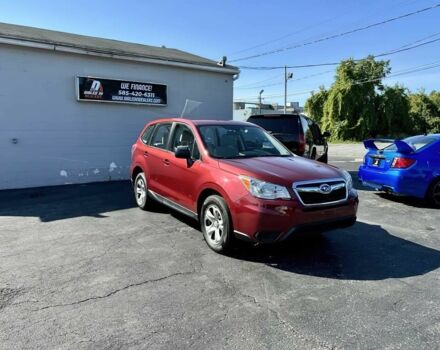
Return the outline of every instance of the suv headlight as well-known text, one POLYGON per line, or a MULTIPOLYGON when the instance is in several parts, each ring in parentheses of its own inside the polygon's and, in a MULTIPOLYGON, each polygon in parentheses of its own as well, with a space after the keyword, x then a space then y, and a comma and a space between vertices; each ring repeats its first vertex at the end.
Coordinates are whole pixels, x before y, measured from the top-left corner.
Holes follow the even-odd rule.
POLYGON ((346 185, 348 190, 349 191, 353 189, 353 181, 351 176, 349 172, 345 170, 341 170, 342 175, 345 181, 346 181, 346 185))
POLYGON ((245 188, 255 197, 263 199, 290 199, 291 197, 286 187, 255 179, 244 175, 240 175, 239 177, 245 188))

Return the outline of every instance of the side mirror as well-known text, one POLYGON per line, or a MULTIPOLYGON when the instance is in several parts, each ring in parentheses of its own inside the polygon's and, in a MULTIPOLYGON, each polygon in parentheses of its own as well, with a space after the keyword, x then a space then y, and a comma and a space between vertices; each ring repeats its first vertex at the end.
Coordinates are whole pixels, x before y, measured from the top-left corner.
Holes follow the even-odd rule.
POLYGON ((321 135, 326 138, 331 136, 330 132, 326 131, 321 135))
POLYGON ((176 158, 189 159, 191 158, 191 154, 190 150, 188 146, 177 146, 175 150, 175 156, 176 158))

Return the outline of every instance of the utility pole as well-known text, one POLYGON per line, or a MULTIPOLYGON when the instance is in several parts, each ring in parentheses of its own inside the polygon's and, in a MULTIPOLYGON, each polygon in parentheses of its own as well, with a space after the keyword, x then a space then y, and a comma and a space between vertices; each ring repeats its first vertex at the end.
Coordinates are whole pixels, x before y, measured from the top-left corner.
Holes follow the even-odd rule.
POLYGON ((288 73, 287 70, 287 66, 285 66, 284 69, 284 114, 288 113, 287 112, 287 84, 288 80, 292 78, 293 77, 293 73, 288 73))
POLYGON ((259 93, 259 113, 261 116, 261 105, 262 101, 261 103, 262 99, 261 96, 264 91, 264 89, 262 89, 259 93))

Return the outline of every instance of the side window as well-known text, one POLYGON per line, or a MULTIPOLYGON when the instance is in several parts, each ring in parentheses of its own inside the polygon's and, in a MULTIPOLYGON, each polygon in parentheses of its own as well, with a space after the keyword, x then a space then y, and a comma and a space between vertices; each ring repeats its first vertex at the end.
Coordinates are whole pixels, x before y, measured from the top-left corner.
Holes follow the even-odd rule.
POLYGON ((302 116, 300 117, 302 126, 304 131, 305 139, 306 137, 306 142, 310 142, 313 141, 313 135, 310 129, 309 123, 308 123, 307 119, 302 116))
POLYGON ((141 140, 144 142, 142 143, 148 144, 150 138, 155 126, 155 124, 148 126, 147 128, 144 132, 141 137, 141 140))
POLYGON ((320 131, 319 127, 316 123, 312 122, 311 127, 314 137, 316 140, 320 140, 322 139, 322 135, 320 131))
POLYGON ((198 147, 197 142, 194 142, 192 152, 192 159, 197 160, 201 159, 200 152, 198 147))
POLYGON ((192 149, 194 142, 194 137, 192 131, 186 126, 182 124, 177 124, 174 131, 172 142, 172 151, 176 151, 174 150, 179 146, 188 146, 190 150, 192 149))
POLYGON ((193 159, 200 159, 200 153, 196 142, 195 141, 194 136, 192 132, 188 126, 181 124, 177 124, 174 130, 173 136, 171 144, 172 150, 175 151, 178 146, 185 146, 189 147, 193 159))
POLYGON ((171 124, 159 124, 156 128, 152 138, 149 144, 152 146, 163 149, 166 149, 169 135, 171 127, 171 124))

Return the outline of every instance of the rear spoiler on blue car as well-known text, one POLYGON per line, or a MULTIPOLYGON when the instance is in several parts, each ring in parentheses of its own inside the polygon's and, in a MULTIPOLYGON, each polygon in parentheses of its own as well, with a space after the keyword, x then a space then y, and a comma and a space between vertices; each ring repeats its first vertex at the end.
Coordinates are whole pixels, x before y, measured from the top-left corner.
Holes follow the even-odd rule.
POLYGON ((380 149, 376 146, 375 142, 388 143, 394 143, 396 146, 399 153, 407 154, 415 152, 414 151, 414 150, 410 145, 405 142, 401 140, 387 139, 368 139, 363 142, 366 149, 371 150, 376 150, 380 149))

